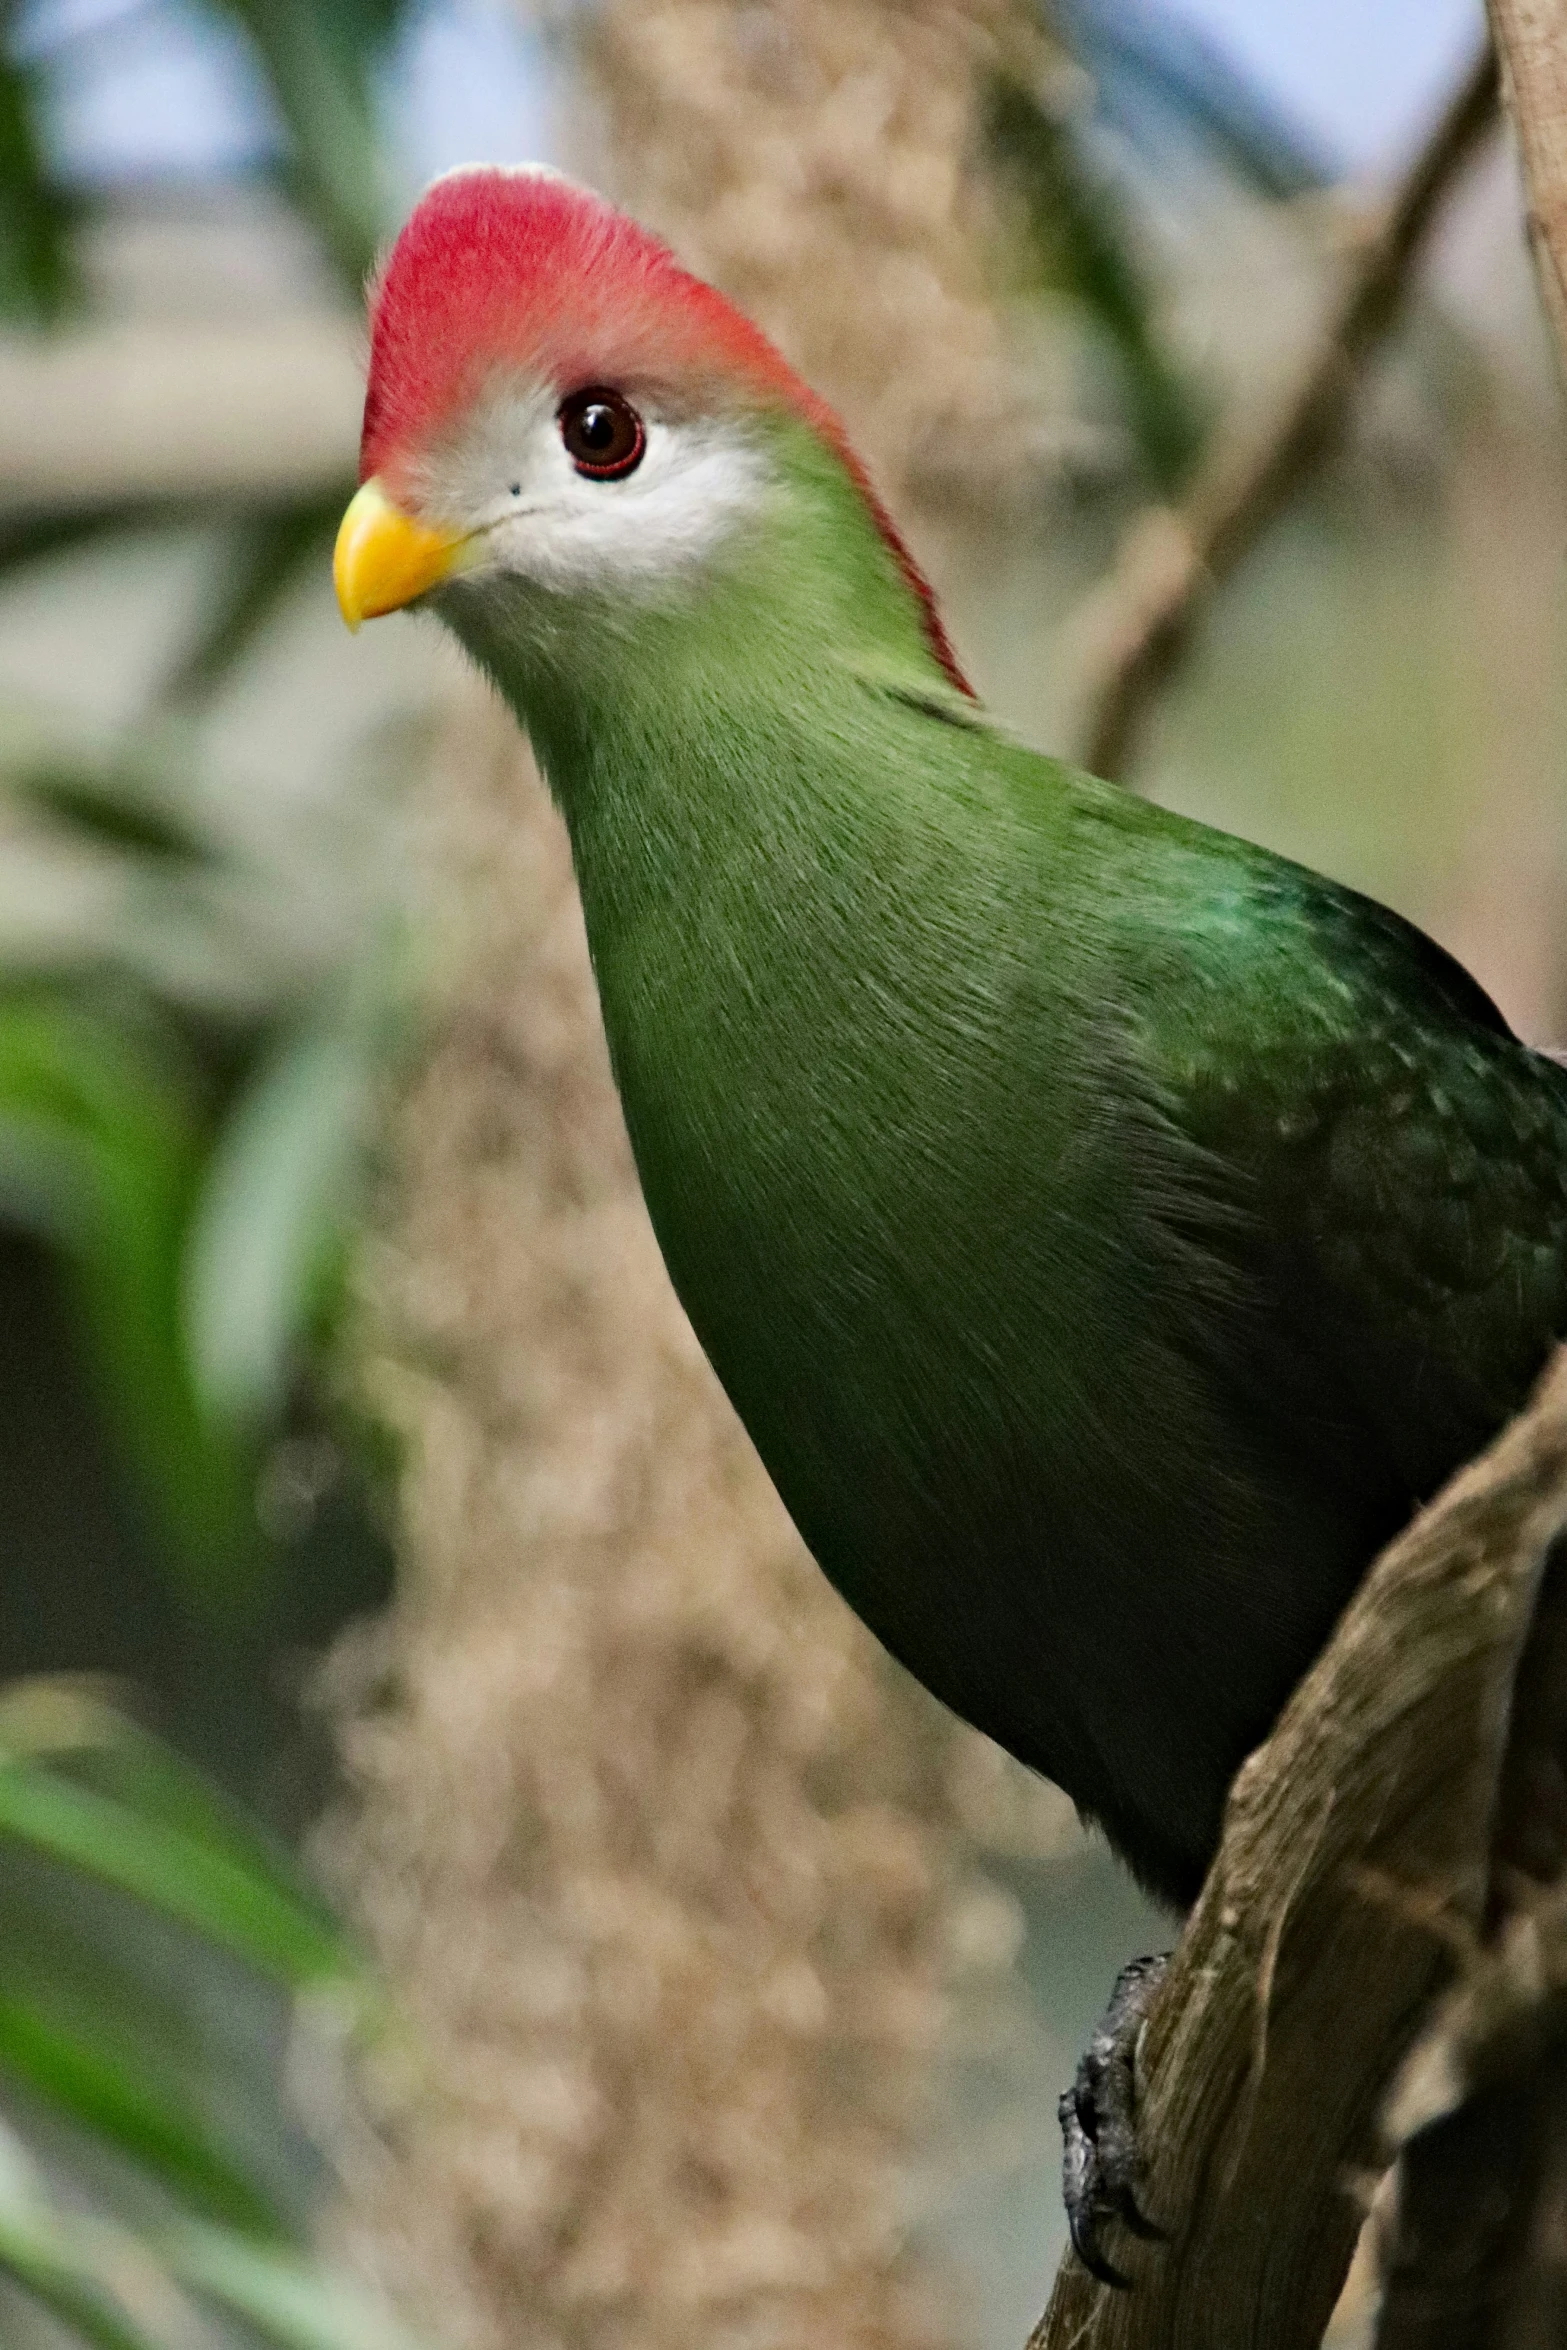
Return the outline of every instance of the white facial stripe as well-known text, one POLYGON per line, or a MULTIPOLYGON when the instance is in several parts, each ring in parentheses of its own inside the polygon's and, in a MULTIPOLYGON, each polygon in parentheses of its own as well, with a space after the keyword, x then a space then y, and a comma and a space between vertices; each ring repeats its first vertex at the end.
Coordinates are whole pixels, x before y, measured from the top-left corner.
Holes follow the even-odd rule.
POLYGON ((444 523, 483 532, 483 553, 466 577, 502 570, 556 592, 652 593, 698 574, 731 536, 762 510, 769 474, 761 450, 738 422, 660 416, 656 404, 639 405, 646 433, 646 449, 635 471, 618 480, 596 480, 579 473, 566 451, 557 422, 558 395, 543 389, 494 397, 470 420, 459 439, 425 463, 417 484, 421 509, 444 523))

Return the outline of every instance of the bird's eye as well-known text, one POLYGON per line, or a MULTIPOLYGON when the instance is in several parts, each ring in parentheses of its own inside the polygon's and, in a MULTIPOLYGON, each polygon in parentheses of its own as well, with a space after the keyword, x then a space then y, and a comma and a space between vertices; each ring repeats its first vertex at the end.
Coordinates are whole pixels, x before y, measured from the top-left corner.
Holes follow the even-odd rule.
POLYGON ((639 415, 617 392, 591 387, 568 397, 558 412, 558 424, 566 450, 578 472, 592 479, 609 480, 622 478, 632 472, 640 462, 646 447, 646 433, 639 415))

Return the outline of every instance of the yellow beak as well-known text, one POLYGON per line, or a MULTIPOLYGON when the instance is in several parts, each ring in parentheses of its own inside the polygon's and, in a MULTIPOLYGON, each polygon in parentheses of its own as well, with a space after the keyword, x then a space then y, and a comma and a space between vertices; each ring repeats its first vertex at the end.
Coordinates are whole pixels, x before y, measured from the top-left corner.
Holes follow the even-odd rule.
POLYGON ((376 476, 364 482, 345 511, 336 541, 333 571, 339 605, 350 631, 357 630, 363 620, 402 608, 460 567, 471 541, 467 534, 431 528, 411 518, 388 499, 376 476))

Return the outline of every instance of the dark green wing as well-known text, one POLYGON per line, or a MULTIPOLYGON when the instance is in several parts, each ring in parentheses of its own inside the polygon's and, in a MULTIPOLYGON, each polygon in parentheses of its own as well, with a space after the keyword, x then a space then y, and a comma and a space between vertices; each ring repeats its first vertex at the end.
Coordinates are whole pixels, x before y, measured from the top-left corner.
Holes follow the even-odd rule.
POLYGON ((1219 879, 1206 893, 1185 891, 1164 937, 1165 982, 1151 1020, 1161 1080, 1178 1124, 1215 1170, 1240 1213, 1225 1247, 1239 1259, 1260 1308, 1239 1338, 1237 1376, 1265 1387, 1291 1421, 1293 1444, 1407 1501, 1427 1497, 1522 1404, 1557 1335, 1567 1335, 1567 1070, 1518 1042, 1481 988, 1433 942, 1389 911, 1298 869, 1225 841, 1219 879))

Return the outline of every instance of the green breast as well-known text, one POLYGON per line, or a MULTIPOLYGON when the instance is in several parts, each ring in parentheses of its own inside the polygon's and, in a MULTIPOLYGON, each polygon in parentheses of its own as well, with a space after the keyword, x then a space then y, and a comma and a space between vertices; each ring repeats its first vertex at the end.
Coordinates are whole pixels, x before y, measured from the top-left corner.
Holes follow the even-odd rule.
MULTIPOLYGON (((1019 751, 964 714, 905 613, 843 657, 823 633, 861 608, 780 544, 729 594, 645 618, 589 612, 537 634, 527 659, 476 641, 526 721, 569 824, 616 1076, 656 1232, 691 1320, 809 1546, 851 1604, 922 1681, 1097 1814, 1151 1884, 1180 1898, 1200 1879, 1230 1778, 1322 1641, 1364 1565, 1411 1504, 1395 1442, 1345 1369, 1344 1334, 1390 1333, 1373 1386, 1396 1387, 1406 1355, 1428 1381, 1438 1323, 1396 1320, 1378 1294, 1378 1209, 1340 1297, 1325 1242, 1350 1226, 1324 1182, 1366 1166, 1394 1204, 1409 1195, 1396 1146, 1341 1150, 1311 1099, 1375 1017, 1395 1061, 1412 1018, 1443 1051, 1468 1052, 1470 1012, 1425 978, 1404 934, 1327 886, 1019 751)), ((1549 1335, 1539 1317, 1506 1333, 1493 1359, 1525 1368, 1549 1335)), ((1548 1157, 1538 1207, 1552 1298, 1561 1290, 1548 1157)))

